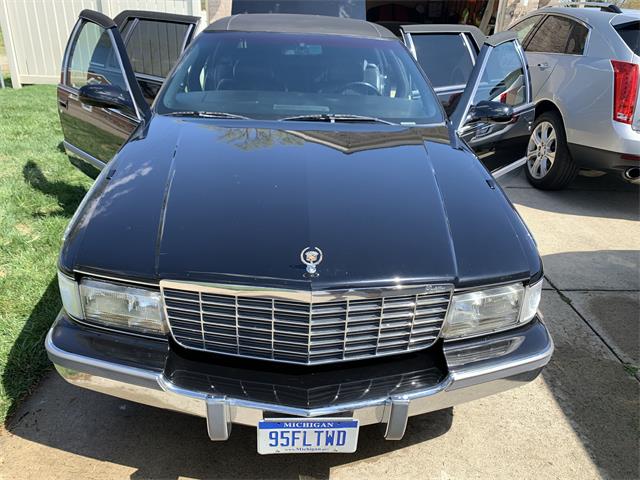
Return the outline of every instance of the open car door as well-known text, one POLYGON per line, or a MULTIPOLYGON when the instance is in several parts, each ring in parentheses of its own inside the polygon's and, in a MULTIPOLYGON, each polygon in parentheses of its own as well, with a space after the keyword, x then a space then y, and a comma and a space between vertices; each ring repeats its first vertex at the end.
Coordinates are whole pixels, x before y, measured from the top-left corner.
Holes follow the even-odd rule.
POLYGON ((109 161, 140 124, 148 119, 150 112, 149 105, 166 76, 194 34, 195 25, 185 21, 196 18, 150 12, 124 12, 117 17, 117 22, 98 12, 84 9, 73 29, 64 54, 60 84, 57 91, 59 112, 64 138, 64 145, 67 153, 100 169, 109 161), (96 95, 108 100, 108 104, 91 102, 96 95), (150 21, 163 22, 160 26, 149 25, 150 21), (125 33, 128 44, 122 39, 121 30, 125 33), (133 54, 133 65, 127 46, 133 54), (150 15, 156 15, 155 20, 150 20, 150 15), (146 48, 136 47, 143 44, 146 48))
POLYGON ((532 101, 531 83, 528 68, 522 48, 514 32, 503 32, 486 38, 482 46, 466 86, 450 116, 453 126, 461 137, 475 152, 496 178, 526 163, 526 147, 535 114, 535 107, 532 101))

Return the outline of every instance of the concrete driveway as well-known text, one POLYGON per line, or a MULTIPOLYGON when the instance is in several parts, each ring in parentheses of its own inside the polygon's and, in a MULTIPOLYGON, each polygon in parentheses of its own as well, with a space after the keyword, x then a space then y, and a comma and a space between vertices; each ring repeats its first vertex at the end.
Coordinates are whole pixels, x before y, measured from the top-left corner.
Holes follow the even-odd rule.
POLYGON ((21 406, 0 438, 0 478, 167 478, 190 477, 223 478, 521 478, 640 478, 639 436, 640 432, 640 383, 637 368, 640 363, 640 191, 613 178, 579 178, 570 189, 560 192, 540 192, 529 187, 520 172, 500 181, 537 238, 544 261, 547 281, 541 307, 557 346, 551 363, 537 380, 522 388, 451 409, 411 419, 405 439, 399 442, 383 441, 381 426, 364 427, 361 431, 358 451, 355 455, 257 456, 255 429, 235 426, 228 443, 212 443, 207 439, 204 420, 139 405, 68 386, 54 371, 46 377, 34 394, 21 406))

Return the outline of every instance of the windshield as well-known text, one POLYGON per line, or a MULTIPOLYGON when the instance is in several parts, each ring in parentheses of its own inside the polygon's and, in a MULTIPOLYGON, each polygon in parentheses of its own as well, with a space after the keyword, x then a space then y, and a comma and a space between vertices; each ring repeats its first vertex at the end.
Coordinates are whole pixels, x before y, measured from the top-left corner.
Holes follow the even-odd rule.
POLYGON ((414 124, 439 123, 445 119, 434 92, 425 80, 408 52, 399 41, 361 38, 331 35, 310 35, 252 32, 205 32, 199 36, 179 63, 156 103, 158 113, 215 112, 259 119, 279 120, 291 117, 320 117, 361 116, 393 123, 414 124))

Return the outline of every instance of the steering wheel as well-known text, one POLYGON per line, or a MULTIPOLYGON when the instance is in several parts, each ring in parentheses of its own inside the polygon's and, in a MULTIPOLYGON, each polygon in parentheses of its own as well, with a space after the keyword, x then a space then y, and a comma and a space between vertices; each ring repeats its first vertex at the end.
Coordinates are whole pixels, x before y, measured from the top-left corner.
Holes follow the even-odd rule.
POLYGON ((367 82, 361 81, 355 81, 347 84, 342 88, 340 93, 344 94, 349 91, 351 91, 357 94, 366 95, 374 95, 381 96, 381 94, 377 88, 373 85, 367 82))

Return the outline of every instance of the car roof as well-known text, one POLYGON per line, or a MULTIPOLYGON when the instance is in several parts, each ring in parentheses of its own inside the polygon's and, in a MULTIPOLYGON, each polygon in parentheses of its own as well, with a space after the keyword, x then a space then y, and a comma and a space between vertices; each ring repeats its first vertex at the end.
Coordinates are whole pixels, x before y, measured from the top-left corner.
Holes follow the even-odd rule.
POLYGON ((220 19, 210 24, 204 31, 228 31, 290 33, 321 34, 326 34, 352 36, 371 38, 398 39, 391 31, 382 26, 362 20, 316 15, 288 14, 239 14, 220 19))
MULTIPOLYGON (((528 16, 536 14, 543 14, 556 13, 569 15, 595 27, 602 25, 611 23, 614 18, 621 17, 630 17, 630 20, 634 18, 640 18, 640 11, 627 9, 619 13, 601 10, 600 8, 595 8, 591 7, 587 8, 565 7, 547 7, 531 12, 528 16)), ((605 3, 602 7, 606 7, 605 3)))

